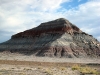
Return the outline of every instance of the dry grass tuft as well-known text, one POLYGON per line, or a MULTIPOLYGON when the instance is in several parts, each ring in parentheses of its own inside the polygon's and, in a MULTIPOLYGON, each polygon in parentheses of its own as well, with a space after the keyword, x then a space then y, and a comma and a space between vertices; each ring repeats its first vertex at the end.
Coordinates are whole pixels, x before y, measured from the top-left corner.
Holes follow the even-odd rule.
POLYGON ((78 70, 80 73, 85 74, 94 74, 98 75, 99 74, 97 70, 89 67, 88 66, 82 67, 79 65, 74 65, 73 67, 72 65, 72 70, 78 70))
POLYGON ((67 69, 66 67, 60 67, 60 70, 63 71, 67 69))

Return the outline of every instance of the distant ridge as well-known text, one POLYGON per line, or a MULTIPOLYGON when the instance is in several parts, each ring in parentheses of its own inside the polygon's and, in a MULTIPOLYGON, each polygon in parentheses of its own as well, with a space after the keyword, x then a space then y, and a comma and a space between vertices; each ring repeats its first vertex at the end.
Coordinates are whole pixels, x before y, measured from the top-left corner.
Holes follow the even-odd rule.
POLYGON ((94 38, 93 37, 93 36, 86 33, 80 30, 78 27, 67 20, 63 18, 61 18, 51 21, 43 23, 42 23, 38 26, 34 28, 27 30, 23 32, 18 33, 12 36, 11 39, 6 42, 0 44, 0 50, 1 52, 4 51, 16 52, 21 53, 27 55, 45 56, 52 57, 60 57, 73 58, 77 58, 75 57, 79 58, 92 57, 100 57, 100 42, 94 38))

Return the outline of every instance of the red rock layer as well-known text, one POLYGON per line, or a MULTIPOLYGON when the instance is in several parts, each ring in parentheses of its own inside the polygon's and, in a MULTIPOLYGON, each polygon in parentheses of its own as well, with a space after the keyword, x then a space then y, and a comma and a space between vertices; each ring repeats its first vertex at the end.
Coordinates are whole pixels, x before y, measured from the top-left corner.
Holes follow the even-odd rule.
POLYGON ((38 36, 42 34, 49 33, 62 33, 66 32, 70 34, 73 34, 75 32, 80 33, 81 31, 78 27, 72 24, 68 21, 62 18, 60 19, 59 19, 49 22, 40 24, 38 27, 28 30, 27 30, 23 32, 21 32, 17 34, 12 36, 12 38, 16 38, 25 37, 33 37, 38 36))

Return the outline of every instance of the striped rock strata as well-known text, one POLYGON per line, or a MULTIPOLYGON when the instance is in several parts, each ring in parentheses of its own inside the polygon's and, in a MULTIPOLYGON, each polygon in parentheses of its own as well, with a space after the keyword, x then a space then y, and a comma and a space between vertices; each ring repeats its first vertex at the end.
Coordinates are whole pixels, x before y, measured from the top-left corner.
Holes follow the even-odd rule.
POLYGON ((9 51, 13 53, 14 52, 21 53, 27 55, 46 56, 53 57, 62 57, 73 58, 77 57, 78 58, 82 57, 83 58, 88 56, 89 57, 99 57, 100 55, 100 42, 94 38, 93 37, 93 36, 86 33, 80 30, 78 27, 71 23, 67 20, 63 18, 59 18, 61 19, 57 19, 49 22, 43 23, 41 23, 38 27, 27 30, 23 32, 18 33, 12 36, 11 39, 5 42, 0 44, 0 49, 1 53, 3 51, 9 51))

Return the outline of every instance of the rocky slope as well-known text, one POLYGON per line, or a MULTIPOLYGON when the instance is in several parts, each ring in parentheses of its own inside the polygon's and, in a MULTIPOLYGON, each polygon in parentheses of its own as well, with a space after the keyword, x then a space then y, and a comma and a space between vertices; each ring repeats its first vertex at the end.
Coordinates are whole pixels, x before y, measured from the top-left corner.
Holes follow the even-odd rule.
POLYGON ((67 20, 63 18, 60 18, 49 22, 41 23, 38 27, 30 29, 31 30, 27 30, 23 32, 18 33, 12 36, 11 39, 5 42, 0 44, 0 51, 6 51, 22 53, 28 55, 44 56, 55 57, 69 57, 67 58, 81 57, 83 58, 88 56, 91 57, 99 57, 100 55, 100 42, 94 38, 93 37, 93 36, 86 33, 80 30, 78 27, 71 23, 67 20))

